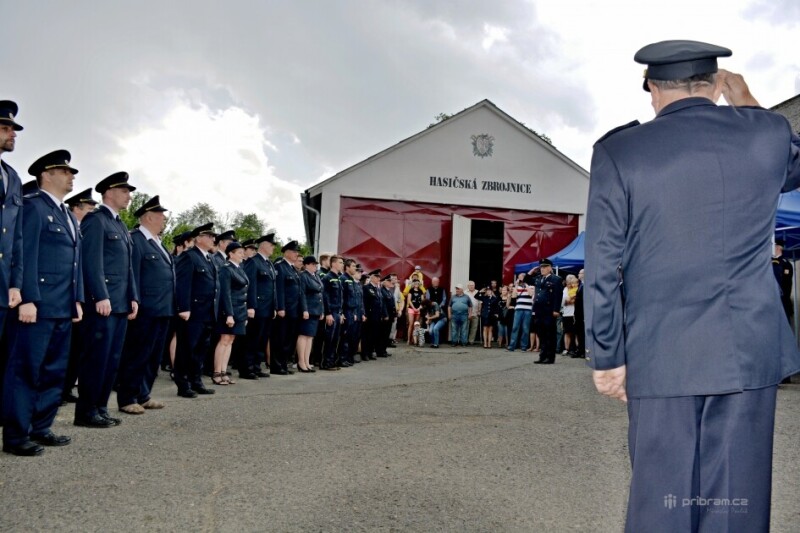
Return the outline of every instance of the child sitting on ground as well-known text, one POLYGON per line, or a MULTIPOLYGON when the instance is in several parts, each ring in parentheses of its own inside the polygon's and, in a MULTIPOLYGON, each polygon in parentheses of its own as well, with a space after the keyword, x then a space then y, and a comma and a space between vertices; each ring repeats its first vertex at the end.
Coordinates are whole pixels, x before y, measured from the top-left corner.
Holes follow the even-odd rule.
POLYGON ((415 321, 413 327, 412 340, 412 344, 416 346, 423 347, 425 344, 425 333, 428 331, 424 328, 422 328, 419 321, 415 321))

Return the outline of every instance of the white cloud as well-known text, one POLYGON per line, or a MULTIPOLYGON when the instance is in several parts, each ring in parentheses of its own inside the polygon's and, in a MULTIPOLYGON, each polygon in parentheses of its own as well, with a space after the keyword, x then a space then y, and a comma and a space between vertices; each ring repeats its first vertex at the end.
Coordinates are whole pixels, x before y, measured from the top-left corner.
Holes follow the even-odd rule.
POLYGON ((509 30, 506 28, 499 27, 488 24, 484 24, 484 37, 482 43, 483 50, 489 51, 496 42, 508 42, 508 34, 509 30))
POLYGON ((145 128, 118 140, 120 152, 115 159, 115 164, 131 173, 131 181, 143 192, 151 195, 160 194, 162 202, 174 213, 185 210, 199 202, 209 203, 220 213, 239 211, 246 213, 255 212, 271 226, 277 229, 281 238, 305 239, 299 197, 301 187, 276 176, 264 149, 278 150, 265 136, 265 129, 260 123, 259 118, 238 107, 231 107, 214 113, 206 106, 180 102, 168 112, 160 124, 145 128))

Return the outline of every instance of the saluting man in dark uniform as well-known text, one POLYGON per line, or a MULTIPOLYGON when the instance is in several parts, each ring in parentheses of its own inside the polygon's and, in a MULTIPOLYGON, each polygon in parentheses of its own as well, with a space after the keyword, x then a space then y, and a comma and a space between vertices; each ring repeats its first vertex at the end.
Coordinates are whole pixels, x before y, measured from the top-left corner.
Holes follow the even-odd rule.
POLYGON ((283 257, 277 260, 274 265, 277 272, 276 283, 276 305, 277 315, 273 324, 273 334, 271 346, 271 374, 276 375, 285 375, 294 374, 288 368, 288 361, 293 358, 298 332, 299 321, 301 320, 300 285, 300 279, 299 274, 294 265, 298 258, 299 242, 291 241, 282 247, 283 257))
POLYGON ((132 270, 132 246, 127 228, 118 215, 119 211, 126 208, 130 202, 130 193, 136 189, 128 183, 129 175, 125 172, 118 172, 104 179, 96 185, 95 190, 102 195, 102 202, 99 208, 85 216, 81 224, 84 284, 86 295, 86 342, 81 360, 78 389, 79 393, 75 414, 75 425, 98 428, 105 428, 118 425, 120 420, 109 416, 107 404, 116 378, 128 322, 137 316, 139 298, 132 270))
POLYGON ((272 322, 276 313, 277 297, 275 285, 277 273, 270 259, 274 249, 274 233, 270 233, 255 240, 258 252, 252 258, 244 263, 244 270, 249 279, 248 298, 248 309, 254 309, 254 317, 248 321, 246 329, 246 348, 245 357, 239 371, 240 378, 248 379, 268 378, 270 374, 261 370, 261 362, 267 363, 266 350, 271 334, 272 322))
POLYGON ((22 220, 23 219, 21 181, 15 170, 2 159, 3 154, 14 151, 17 133, 24 128, 14 120, 18 111, 18 105, 10 100, 0 101, 0 182, 0 225, 3 229, 0 233, 0 405, 2 404, 3 374, 6 366, 7 350, 10 343, 8 337, 4 332, 8 311, 21 303, 22 263, 22 220))
POLYGON ((792 294, 793 278, 794 276, 792 263, 783 256, 783 249, 786 241, 779 238, 775 240, 772 262, 773 272, 780 288, 781 294, 781 301, 787 318, 790 324, 792 323, 791 318, 793 314, 792 294))
MULTIPOLYGON (((78 399, 72 392, 77 380, 80 367, 80 359, 85 339, 85 329, 83 320, 72 324, 72 330, 69 362, 67 367, 66 376, 62 398, 62 404, 67 403, 75 403, 78 399)), ((77 221, 78 227, 85 216, 96 208, 99 203, 92 198, 92 189, 90 188, 71 196, 64 201, 77 221)))
POLYGON ((342 283, 339 278, 344 264, 343 258, 334 254, 330 259, 330 267, 328 272, 322 277, 324 313, 325 317, 325 337, 322 368, 347 367, 353 366, 345 359, 337 364, 337 351, 342 325, 345 319, 342 313, 342 306, 343 294, 342 283))
POLYGON ((81 276, 81 239, 76 220, 62 203, 64 195, 72 189, 76 169, 70 166, 71 155, 64 149, 42 157, 30 167, 29 174, 37 176, 41 190, 26 197, 24 204, 24 247, 21 259, 25 265, 21 286, 22 303, 18 311, 18 320, 13 323, 13 338, 5 381, 3 450, 16 455, 33 456, 43 453, 43 446, 62 446, 70 443, 70 437, 54 435, 50 428, 58 410, 69 353, 72 321, 82 318, 83 284, 81 276))
POLYGON ((632 468, 626 532, 714 531, 763 532, 770 528, 774 419, 778 382, 800 368, 796 341, 784 315, 769 261, 779 195, 800 186, 800 142, 785 117, 758 107, 742 76, 718 69, 717 58, 731 56, 729 49, 705 43, 684 40, 653 43, 638 51, 633 60, 646 65, 644 85, 657 116, 644 124, 634 122, 605 134, 594 146, 586 225, 586 273, 585 288, 586 352, 598 392, 628 402, 629 446, 632 468), (722 94, 730 106, 715 105, 722 94))
POLYGON ((195 398, 199 394, 207 395, 216 393, 213 389, 206 388, 202 381, 203 365, 204 359, 209 350, 209 343, 212 333, 216 329, 220 287, 217 270, 210 253, 214 243, 213 222, 195 228, 191 233, 195 240, 195 245, 182 254, 176 265, 176 287, 178 315, 180 319, 176 327, 177 341, 174 371, 174 380, 178 389, 178 395, 185 398, 195 398))
POLYGON ((159 409, 164 407, 164 403, 151 399, 150 394, 166 343, 170 319, 175 315, 175 271, 172 258, 160 241, 160 235, 166 224, 165 208, 160 203, 160 199, 157 194, 140 207, 133 215, 139 220, 139 227, 131 232, 133 247, 133 272, 140 299, 137 317, 130 322, 123 351, 118 380, 117 398, 120 411, 130 414, 143 414, 146 409, 159 409))
POLYGON ((534 310, 536 318, 536 328, 538 337, 540 341, 540 357, 534 364, 553 364, 555 360, 557 331, 557 321, 560 311, 563 292, 562 278, 552 273, 553 267, 552 263, 549 259, 545 258, 540 261, 541 275, 535 280, 534 310))

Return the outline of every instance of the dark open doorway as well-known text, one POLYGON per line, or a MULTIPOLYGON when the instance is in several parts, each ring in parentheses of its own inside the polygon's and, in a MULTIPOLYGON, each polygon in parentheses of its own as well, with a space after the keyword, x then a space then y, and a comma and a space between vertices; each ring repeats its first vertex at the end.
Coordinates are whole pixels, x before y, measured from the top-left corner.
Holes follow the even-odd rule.
POLYGON ((472 219, 471 225, 470 261, 469 278, 475 282, 478 289, 489 285, 491 280, 497 280, 498 284, 502 284, 504 236, 504 222, 472 219))

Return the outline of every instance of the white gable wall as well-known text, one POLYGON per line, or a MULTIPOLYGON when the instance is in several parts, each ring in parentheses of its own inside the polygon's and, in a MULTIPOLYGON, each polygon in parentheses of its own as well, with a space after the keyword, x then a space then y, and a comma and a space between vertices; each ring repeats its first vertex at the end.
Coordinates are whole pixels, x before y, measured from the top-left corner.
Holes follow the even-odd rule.
POLYGON ((338 246, 338 232, 341 196, 476 206, 581 215, 580 225, 582 229, 588 194, 589 180, 586 172, 525 130, 496 111, 487 103, 449 119, 437 127, 310 189, 312 197, 322 190, 320 250, 335 250, 338 246), (493 156, 483 158, 473 155, 471 135, 488 134, 494 137, 493 156), (477 190, 466 188, 431 186, 432 177, 457 178, 477 184, 477 190), (525 192, 509 192, 483 189, 483 182, 525 184, 525 192))

